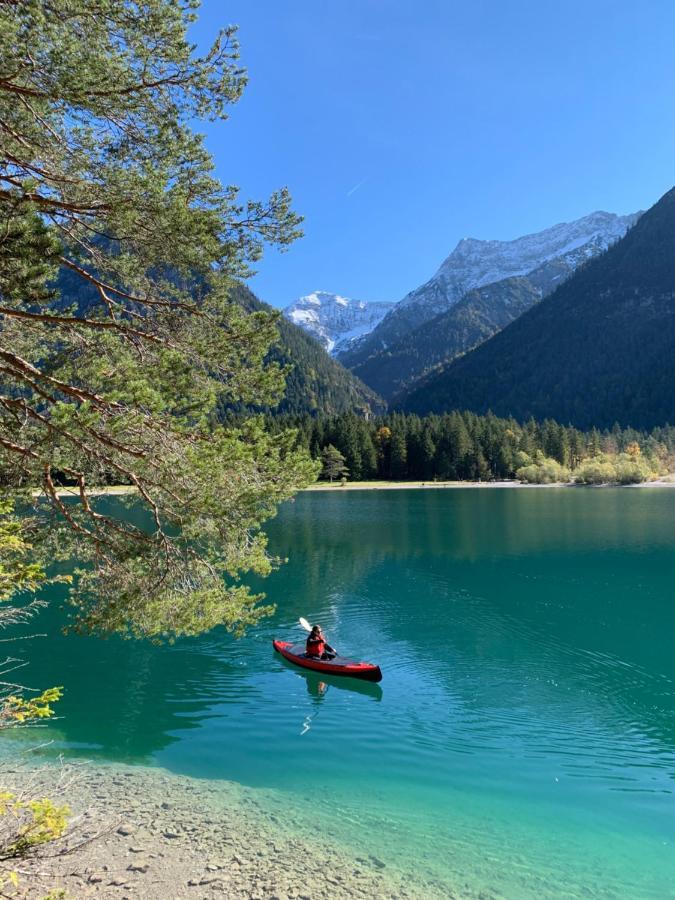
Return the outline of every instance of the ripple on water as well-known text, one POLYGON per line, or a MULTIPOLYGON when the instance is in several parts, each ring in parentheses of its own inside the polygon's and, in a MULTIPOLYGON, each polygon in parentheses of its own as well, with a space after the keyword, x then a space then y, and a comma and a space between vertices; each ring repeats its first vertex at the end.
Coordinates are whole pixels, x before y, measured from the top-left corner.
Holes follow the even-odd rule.
POLYGON ((103 644, 59 636, 58 605, 44 611, 42 630, 52 635, 30 669, 35 684, 61 684, 64 670, 70 676, 60 720, 50 726, 55 752, 64 749, 162 765, 179 773, 240 782, 281 804, 299 827, 322 832, 360 855, 371 853, 387 865, 423 869, 427 877, 510 898, 583 897, 631 900, 674 897, 672 786, 675 775, 675 606, 671 600, 675 552, 675 495, 655 492, 404 491, 339 495, 308 494, 285 508, 270 528, 270 549, 291 561, 264 586, 279 612, 240 643, 220 632, 166 649, 112 641, 103 644), (320 622, 340 651, 381 664, 382 685, 359 688, 302 673, 272 652, 271 637, 301 639, 299 615, 320 622), (315 796, 337 815, 317 819, 315 796))

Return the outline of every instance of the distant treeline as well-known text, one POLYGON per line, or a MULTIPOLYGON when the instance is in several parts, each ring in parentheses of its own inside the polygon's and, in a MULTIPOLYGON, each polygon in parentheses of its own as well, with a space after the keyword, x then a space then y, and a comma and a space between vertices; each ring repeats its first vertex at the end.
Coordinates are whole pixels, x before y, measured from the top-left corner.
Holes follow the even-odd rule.
POLYGON ((344 477, 351 481, 375 479, 394 480, 493 480, 518 478, 529 481, 566 481, 572 478, 581 481, 637 481, 675 469, 675 427, 665 426, 646 432, 616 426, 610 430, 582 431, 550 420, 519 423, 515 420, 464 412, 422 417, 414 414, 395 413, 366 419, 350 413, 327 417, 274 416, 267 419, 270 431, 282 430, 290 425, 297 429, 299 443, 324 463, 323 477, 334 479, 344 477))

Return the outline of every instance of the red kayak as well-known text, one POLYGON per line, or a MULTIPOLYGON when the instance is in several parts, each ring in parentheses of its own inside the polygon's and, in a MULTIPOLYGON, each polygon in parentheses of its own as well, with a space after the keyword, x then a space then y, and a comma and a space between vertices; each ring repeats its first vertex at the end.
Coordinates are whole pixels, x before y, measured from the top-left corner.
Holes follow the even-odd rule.
POLYGON ((382 681, 382 674, 379 667, 370 663, 362 662, 339 656, 329 660, 322 660, 306 656, 304 643, 294 645, 289 642, 281 641, 274 639, 273 644, 274 649, 286 659, 299 666, 326 674, 346 676, 376 682, 382 681))

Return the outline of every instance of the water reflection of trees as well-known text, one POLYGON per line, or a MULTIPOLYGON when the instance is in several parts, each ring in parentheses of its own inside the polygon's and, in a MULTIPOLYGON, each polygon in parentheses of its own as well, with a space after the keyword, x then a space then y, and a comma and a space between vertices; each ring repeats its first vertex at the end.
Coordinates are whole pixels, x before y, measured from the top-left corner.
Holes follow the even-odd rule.
POLYGON ((485 711, 513 701, 513 683, 523 685, 522 697, 535 703, 549 692, 549 679, 564 685, 568 703, 584 695, 587 711, 618 727, 634 727, 670 749, 675 747, 675 672, 671 637, 675 629, 675 608, 670 602, 672 569, 675 562, 675 492, 628 489, 438 490, 425 491, 363 492, 340 495, 311 493, 286 506, 270 530, 272 548, 292 561, 277 577, 283 582, 282 596, 332 597, 338 604, 356 594, 363 602, 369 625, 386 642, 405 646, 456 693, 466 689, 466 702, 483 702, 485 711), (481 665, 508 672, 510 682, 477 697, 477 684, 469 674, 481 665), (430 647, 428 627, 435 635, 430 647), (468 679, 456 678, 460 669, 468 679))
POLYGON ((111 638, 107 640, 61 635, 65 615, 55 590, 49 598, 50 606, 33 625, 48 636, 27 642, 28 671, 31 684, 63 684, 66 690, 58 709, 59 718, 49 729, 49 737, 55 742, 51 750, 59 751, 63 742, 87 755, 141 761, 178 740, 181 731, 198 728, 212 706, 222 700, 227 680, 237 678, 242 673, 216 654, 202 651, 197 641, 185 641, 174 647, 161 647, 148 643, 111 638))
MULTIPOLYGON (((463 704, 491 716, 518 697, 535 711, 549 692, 546 676, 566 685, 561 704, 583 703, 588 712, 611 727, 633 726, 671 751, 675 744, 675 673, 670 639, 675 629, 675 608, 670 602, 675 536, 671 527, 675 510, 675 493, 640 490, 468 490, 305 494, 285 507, 269 528, 272 551, 291 560, 263 586, 286 622, 312 611, 311 601, 328 597, 337 605, 355 602, 365 624, 386 644, 399 648, 463 704), (489 667, 508 678, 485 689, 471 674, 489 667)), ((144 759, 178 741, 182 731, 196 729, 222 700, 255 690, 244 678, 237 654, 222 649, 222 634, 168 648, 127 641, 61 637, 63 615, 54 592, 52 605, 34 625, 51 637, 30 642, 28 680, 35 685, 65 684, 67 690, 53 734, 93 755, 97 744, 112 758, 144 759)), ((366 651, 352 615, 349 620, 353 651, 366 651)), ((307 682, 317 704, 330 694, 307 682)), ((267 644, 273 622, 252 639, 267 644)))
POLYGON ((615 548, 642 546, 675 548, 675 532, 665 526, 675 512, 675 492, 644 489, 576 488, 541 489, 453 489, 345 492, 344 495, 319 492, 305 494, 284 507, 278 519, 269 525, 272 549, 284 557, 300 553, 321 578, 323 564, 357 576, 371 563, 386 559, 426 555, 478 560, 496 555, 521 556, 561 549, 590 551, 615 548))

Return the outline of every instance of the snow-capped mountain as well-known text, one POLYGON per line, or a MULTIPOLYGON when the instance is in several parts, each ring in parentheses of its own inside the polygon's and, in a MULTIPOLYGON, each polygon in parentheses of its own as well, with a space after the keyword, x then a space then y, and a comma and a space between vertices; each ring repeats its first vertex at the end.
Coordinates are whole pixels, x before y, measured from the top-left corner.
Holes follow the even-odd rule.
POLYGON ((479 414, 492 410, 496 416, 513 416, 519 421, 550 418, 582 428, 611 428, 614 422, 645 429, 675 420, 675 395, 672 390, 675 346, 673 287, 675 280, 675 188, 668 191, 614 247, 571 275, 555 292, 517 318, 496 337, 434 371, 402 399, 401 408, 418 414, 439 413, 461 407, 479 414))
MULTIPOLYGON (((510 241, 462 239, 430 280, 404 297, 368 336, 356 346, 346 352, 342 361, 351 368, 405 337, 413 330, 449 309, 469 291, 513 277, 548 271, 553 280, 563 280, 582 263, 600 253, 623 236, 639 217, 640 213, 622 216, 605 212, 596 212, 570 223, 562 223, 537 233, 524 236, 510 241)), ((555 285, 540 284, 543 294, 548 293, 555 285)))
POLYGON ((624 216, 603 212, 596 212, 571 223, 558 224, 541 232, 525 236, 509 241, 462 239, 429 281, 406 296, 401 302, 402 306, 414 305, 430 317, 443 311, 456 302, 469 290, 497 282, 509 277, 525 275, 551 261, 565 259, 571 271, 586 260, 598 254, 622 237, 640 214, 624 216))
POLYGON ((370 302, 352 299, 324 291, 317 291, 300 298, 284 310, 283 315, 292 322, 304 329, 321 342, 328 352, 336 354, 345 350, 373 329, 393 307, 395 303, 382 301, 370 302))

